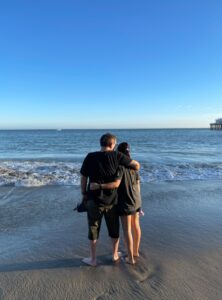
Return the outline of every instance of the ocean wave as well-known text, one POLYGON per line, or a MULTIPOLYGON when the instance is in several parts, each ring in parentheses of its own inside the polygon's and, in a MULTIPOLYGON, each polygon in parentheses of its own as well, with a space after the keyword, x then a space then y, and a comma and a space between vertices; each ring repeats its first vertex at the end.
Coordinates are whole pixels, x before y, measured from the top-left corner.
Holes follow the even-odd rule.
MULTIPOLYGON (((80 185, 80 170, 81 164, 76 162, 54 162, 32 161, 0 161, 0 186, 26 186, 26 187, 50 185, 80 185)), ((200 163, 169 164, 156 164, 154 165, 143 163, 140 172, 141 182, 143 183, 150 182, 182 180, 197 180, 218 179, 222 179, 222 163, 207 164, 207 163, 200 164, 200 163)))
POLYGON ((201 180, 218 179, 222 179, 222 163, 183 163, 179 164, 169 164, 163 165, 165 164, 157 165, 142 165, 140 173, 142 182, 170 181, 177 180, 181 181, 186 180, 201 180))
POLYGON ((56 185, 80 185, 80 175, 79 173, 81 164, 79 163, 50 162, 28 161, 6 161, 0 163, 0 186, 25 186, 29 187, 33 186, 56 185))

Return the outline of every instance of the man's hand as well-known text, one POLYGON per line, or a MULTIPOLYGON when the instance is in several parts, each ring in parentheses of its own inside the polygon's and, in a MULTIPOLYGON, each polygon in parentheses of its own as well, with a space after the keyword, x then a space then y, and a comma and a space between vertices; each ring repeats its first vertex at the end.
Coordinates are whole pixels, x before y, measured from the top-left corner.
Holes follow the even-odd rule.
POLYGON ((96 190, 100 189, 100 184, 93 182, 91 183, 90 184, 90 190, 96 190))

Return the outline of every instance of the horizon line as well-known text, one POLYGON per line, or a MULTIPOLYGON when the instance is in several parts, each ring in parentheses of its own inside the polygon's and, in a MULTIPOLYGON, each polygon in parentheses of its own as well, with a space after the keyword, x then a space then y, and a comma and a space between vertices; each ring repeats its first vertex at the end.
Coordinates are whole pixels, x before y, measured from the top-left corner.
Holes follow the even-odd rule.
POLYGON ((210 127, 147 127, 133 128, 129 128, 125 127, 123 128, 4 128, 0 128, 0 131, 10 131, 21 130, 25 131, 25 130, 29 131, 34 130, 38 131, 42 130, 44 131, 49 130, 56 131, 75 130, 153 130, 176 129, 210 129, 210 127))

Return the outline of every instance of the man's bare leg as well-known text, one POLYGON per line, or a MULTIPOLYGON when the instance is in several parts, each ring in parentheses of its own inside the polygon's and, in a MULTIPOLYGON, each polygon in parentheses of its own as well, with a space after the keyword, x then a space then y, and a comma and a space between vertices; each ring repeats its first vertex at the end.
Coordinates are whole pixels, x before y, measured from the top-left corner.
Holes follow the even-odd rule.
POLYGON ((114 262, 119 260, 120 256, 120 252, 118 252, 119 244, 119 238, 111 238, 112 242, 113 251, 112 258, 114 262))
POLYGON ((82 261, 87 264, 91 266, 96 266, 97 263, 96 258, 96 250, 97 240, 90 240, 90 252, 91 256, 83 259, 82 261))

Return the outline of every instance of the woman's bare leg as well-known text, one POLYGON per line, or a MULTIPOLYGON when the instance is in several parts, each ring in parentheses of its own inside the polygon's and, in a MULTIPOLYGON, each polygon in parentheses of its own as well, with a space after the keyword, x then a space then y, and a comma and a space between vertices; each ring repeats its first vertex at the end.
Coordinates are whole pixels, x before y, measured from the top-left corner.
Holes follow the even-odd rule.
POLYGON ((139 220, 139 214, 138 212, 134 215, 132 215, 131 222, 132 220, 131 226, 132 224, 133 240, 133 255, 137 257, 139 256, 139 251, 141 236, 141 230, 139 220))
POLYGON ((127 262, 131 264, 134 264, 135 262, 133 255, 133 240, 131 228, 131 215, 127 215, 125 216, 121 216, 121 219, 123 230, 125 242, 126 242, 128 255, 127 262))

